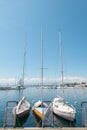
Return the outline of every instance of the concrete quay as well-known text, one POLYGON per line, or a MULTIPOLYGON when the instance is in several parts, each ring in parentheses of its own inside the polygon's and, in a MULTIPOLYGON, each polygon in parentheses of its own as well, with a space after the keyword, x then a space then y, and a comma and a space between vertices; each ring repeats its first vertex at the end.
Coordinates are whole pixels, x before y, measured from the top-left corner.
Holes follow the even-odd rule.
POLYGON ((26 127, 24 128, 0 128, 0 130, 87 130, 87 127, 65 127, 59 128, 61 127, 55 128, 49 127, 45 128, 47 127, 43 128, 37 127, 38 128, 34 127, 36 128, 32 127, 34 128, 30 127, 32 128, 26 127))

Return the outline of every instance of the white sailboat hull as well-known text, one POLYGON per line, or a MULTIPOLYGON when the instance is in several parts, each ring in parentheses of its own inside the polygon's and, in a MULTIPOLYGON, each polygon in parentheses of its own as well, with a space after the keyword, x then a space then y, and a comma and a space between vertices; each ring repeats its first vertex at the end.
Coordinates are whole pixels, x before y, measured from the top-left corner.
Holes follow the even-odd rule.
POLYGON ((75 119, 75 113, 63 112, 57 109, 58 108, 53 108, 53 110, 54 114, 55 114, 65 119, 70 121, 74 121, 75 119))
POLYGON ((19 117, 23 117, 28 115, 29 114, 29 110, 25 110, 19 113, 16 113, 16 116, 19 117))
POLYGON ((17 106, 15 107, 13 111, 16 115, 18 117, 23 117, 29 114, 30 106, 30 104, 25 98, 24 96, 19 102, 17 106))
POLYGON ((70 121, 74 121, 75 119, 76 114, 76 110, 72 105, 71 107, 68 103, 67 105, 63 98, 55 98, 53 102, 53 106, 52 109, 53 107, 53 112, 57 115, 65 119, 70 121))

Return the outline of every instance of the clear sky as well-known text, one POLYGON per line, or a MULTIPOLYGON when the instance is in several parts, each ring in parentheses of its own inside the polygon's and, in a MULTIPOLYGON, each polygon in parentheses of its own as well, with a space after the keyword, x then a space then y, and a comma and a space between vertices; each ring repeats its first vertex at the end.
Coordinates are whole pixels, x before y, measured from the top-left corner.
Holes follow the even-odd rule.
POLYGON ((44 70, 44 78, 49 79, 53 79, 57 78, 61 76, 60 72, 60 68, 59 45, 59 39, 58 32, 61 31, 62 33, 62 39, 63 57, 64 73, 64 77, 70 78, 73 79, 79 78, 84 79, 84 77, 86 81, 87 75, 87 21, 87 0, 0 0, 0 79, 15 78, 21 77, 22 73, 23 63, 23 56, 25 41, 25 35, 27 32, 27 51, 25 71, 25 77, 30 79, 32 81, 37 78, 38 80, 41 76, 41 26, 42 24, 43 32, 43 40, 44 48, 43 46, 44 54, 43 52, 44 58, 44 68, 48 68, 44 70))

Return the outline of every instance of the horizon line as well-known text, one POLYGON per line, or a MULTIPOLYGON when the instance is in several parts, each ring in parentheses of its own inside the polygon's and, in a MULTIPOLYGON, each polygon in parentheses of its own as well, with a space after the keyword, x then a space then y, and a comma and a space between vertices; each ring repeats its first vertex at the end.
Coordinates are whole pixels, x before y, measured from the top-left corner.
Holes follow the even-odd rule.
MULTIPOLYGON (((62 79, 64 79, 64 83, 69 83, 76 82, 80 83, 83 82, 87 82, 87 78, 86 77, 72 76, 67 76, 62 79)), ((0 78, 0 84, 17 84, 18 83, 20 79, 18 78, 0 78)), ((35 83, 36 85, 36 83, 40 84, 41 82, 41 78, 34 78, 36 77, 32 78, 26 77, 24 80, 24 81, 26 84, 30 84, 35 83)), ((45 83, 49 83, 49 84, 53 83, 57 84, 55 83, 61 83, 61 78, 60 77, 58 78, 43 78, 43 82, 45 83)))

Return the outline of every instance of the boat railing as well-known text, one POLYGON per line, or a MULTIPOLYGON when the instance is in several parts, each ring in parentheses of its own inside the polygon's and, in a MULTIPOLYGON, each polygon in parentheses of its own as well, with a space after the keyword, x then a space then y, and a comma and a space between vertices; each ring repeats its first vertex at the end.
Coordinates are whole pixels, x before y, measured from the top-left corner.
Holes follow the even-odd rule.
POLYGON ((4 129, 6 127, 15 127, 16 123, 16 113, 14 108, 17 104, 19 102, 15 101, 8 101, 6 104, 5 112, 4 117, 4 121, 3 125, 4 129), (13 113, 13 111, 14 111, 14 112, 13 113))
POLYGON ((72 104, 71 106, 75 111, 76 109, 72 104))
POLYGON ((82 125, 87 127, 87 101, 83 101, 81 104, 82 108, 82 125))
POLYGON ((45 114, 44 115, 43 120, 42 123, 43 121, 43 126, 46 127, 53 127, 53 118, 52 105, 51 101, 43 101, 47 103, 45 104, 48 104, 48 108, 45 114))

